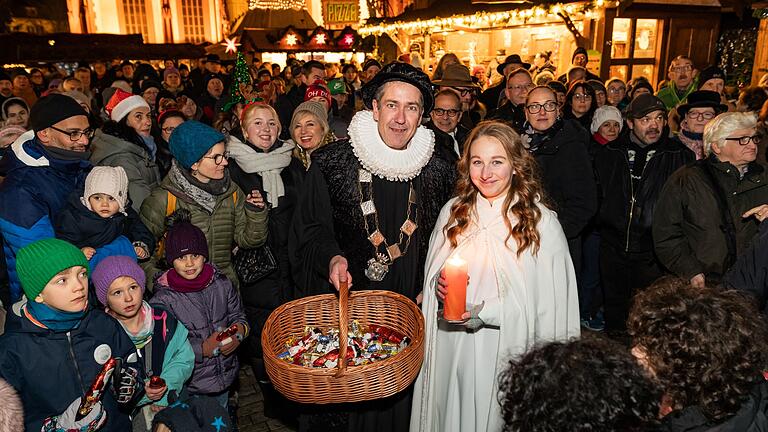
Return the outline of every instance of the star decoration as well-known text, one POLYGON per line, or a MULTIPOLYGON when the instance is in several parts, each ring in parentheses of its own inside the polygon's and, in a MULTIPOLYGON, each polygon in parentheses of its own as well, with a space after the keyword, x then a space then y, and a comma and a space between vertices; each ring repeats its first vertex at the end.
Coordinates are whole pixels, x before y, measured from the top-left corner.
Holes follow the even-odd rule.
POLYGON ((317 44, 325 44, 326 42, 326 34, 320 33, 316 35, 315 38, 317 44))
POLYGON ((352 45, 354 41, 354 37, 352 34, 348 34, 344 37, 343 42, 344 44, 348 45, 352 45))
POLYGON ((221 416, 219 416, 214 418, 214 422, 210 424, 214 427, 215 427, 217 432, 220 432, 222 427, 226 428, 227 424, 223 421, 221 416))
POLYGON ((226 47, 225 51, 227 52, 225 53, 234 53, 237 51, 237 47, 241 45, 241 44, 236 42, 237 38, 236 36, 232 38, 226 38, 225 36, 225 42, 220 44, 226 47))
POLYGON ((286 37, 286 43, 289 45, 296 45, 297 43, 297 36, 294 34, 288 34, 286 37))

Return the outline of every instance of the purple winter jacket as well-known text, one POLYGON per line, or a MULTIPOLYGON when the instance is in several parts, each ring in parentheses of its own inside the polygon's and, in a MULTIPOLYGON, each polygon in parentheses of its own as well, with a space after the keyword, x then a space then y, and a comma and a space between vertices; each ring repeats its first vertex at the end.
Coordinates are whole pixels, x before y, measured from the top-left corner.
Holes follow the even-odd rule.
POLYGON ((210 285, 198 292, 186 293, 175 291, 169 287, 167 280, 167 271, 157 274, 154 283, 154 294, 150 303, 161 304, 171 311, 189 331, 188 338, 195 355, 195 363, 193 373, 187 388, 191 394, 202 394, 219 393, 227 389, 238 376, 239 364, 236 351, 228 356, 221 355, 205 359, 202 354, 202 342, 218 329, 224 329, 238 322, 248 326, 239 294, 224 274, 214 267, 215 273, 210 285))

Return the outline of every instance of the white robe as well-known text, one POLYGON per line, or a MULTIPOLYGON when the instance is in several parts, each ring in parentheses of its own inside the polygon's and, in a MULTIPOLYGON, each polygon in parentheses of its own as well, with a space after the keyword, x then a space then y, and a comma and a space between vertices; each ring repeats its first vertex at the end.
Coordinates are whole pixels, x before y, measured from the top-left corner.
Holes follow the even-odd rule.
MULTIPOLYGON (((536 344, 551 341, 561 341, 580 336, 579 308, 575 274, 566 239, 554 212, 539 204, 542 216, 537 228, 540 234, 540 249, 535 257, 529 247, 518 259, 514 237, 505 244, 508 231, 499 208, 503 203, 503 198, 496 199, 493 205, 479 195, 470 224, 460 237, 457 249, 452 248, 444 232, 455 197, 443 207, 432 234, 427 258, 422 308, 425 316, 425 358, 415 385, 410 430, 422 432, 463 432, 502 431, 503 421, 498 396, 498 378, 510 358, 518 357, 536 344), (469 333, 437 322, 438 301, 435 292, 436 280, 447 259, 457 253, 467 261, 470 280, 467 290, 467 302, 473 304, 486 303, 478 316, 487 324, 477 332, 469 333)), ((510 213, 512 226, 517 222, 510 213)))

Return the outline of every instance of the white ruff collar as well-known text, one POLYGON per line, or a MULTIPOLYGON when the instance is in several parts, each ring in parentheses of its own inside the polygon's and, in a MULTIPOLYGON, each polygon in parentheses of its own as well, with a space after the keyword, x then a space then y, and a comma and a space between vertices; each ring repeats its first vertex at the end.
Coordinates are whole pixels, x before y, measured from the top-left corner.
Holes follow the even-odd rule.
POLYGON ((422 169, 429 161, 432 155, 435 143, 433 131, 420 125, 406 148, 402 150, 395 150, 385 144, 378 133, 377 123, 373 118, 372 111, 364 110, 355 114, 348 129, 352 149, 364 169, 379 177, 392 181, 403 181, 410 180, 419 175, 422 169))

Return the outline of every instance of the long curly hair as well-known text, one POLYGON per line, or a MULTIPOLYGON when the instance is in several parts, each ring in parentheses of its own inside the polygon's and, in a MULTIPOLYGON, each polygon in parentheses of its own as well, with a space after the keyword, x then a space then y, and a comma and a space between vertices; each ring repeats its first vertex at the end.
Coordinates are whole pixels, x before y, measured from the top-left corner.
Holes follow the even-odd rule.
POLYGON ((593 336, 567 342, 553 342, 535 348, 518 359, 510 361, 505 371, 500 375, 499 398, 505 423, 504 432, 547 432, 558 431, 581 432, 629 432, 649 430, 655 425, 662 393, 655 383, 635 360, 626 348, 601 337, 593 336))
POLYGON ((723 291, 710 288, 693 288, 688 280, 664 277, 636 296, 630 313, 628 327, 635 349, 644 354, 648 365, 675 409, 697 406, 711 422, 720 422, 734 415, 749 396, 750 391, 756 384, 765 380, 762 373, 767 365, 768 327, 753 301, 740 291, 723 291))
POLYGON ((476 126, 467 138, 465 147, 458 163, 459 177, 456 188, 457 198, 451 208, 450 217, 444 229, 452 247, 457 247, 459 237, 469 226, 472 216, 472 212, 477 199, 478 190, 470 178, 470 163, 472 145, 481 137, 489 137, 498 140, 505 150, 508 159, 512 165, 513 173, 510 179, 508 192, 502 206, 502 214, 509 233, 505 241, 505 245, 512 237, 516 241, 518 258, 526 249, 531 248, 534 255, 538 253, 540 245, 540 235, 536 227, 541 218, 541 212, 537 204, 544 198, 543 190, 538 180, 535 161, 522 144, 520 136, 508 125, 499 121, 483 121, 476 126), (509 216, 510 212, 517 221, 513 226, 509 216))

